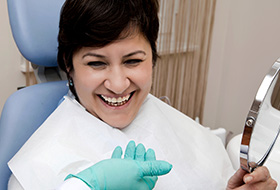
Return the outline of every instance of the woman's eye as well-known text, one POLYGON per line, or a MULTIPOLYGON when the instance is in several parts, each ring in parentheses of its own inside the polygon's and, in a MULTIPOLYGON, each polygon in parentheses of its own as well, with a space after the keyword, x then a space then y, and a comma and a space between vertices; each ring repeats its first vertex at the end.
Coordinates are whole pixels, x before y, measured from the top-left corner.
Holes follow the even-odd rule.
POLYGON ((93 62, 88 62, 87 65, 88 65, 95 68, 102 68, 106 66, 107 64, 103 62, 99 61, 91 61, 93 62))
POLYGON ((137 65, 143 61, 144 60, 138 59, 129 59, 131 60, 126 60, 124 63, 128 65, 137 65))

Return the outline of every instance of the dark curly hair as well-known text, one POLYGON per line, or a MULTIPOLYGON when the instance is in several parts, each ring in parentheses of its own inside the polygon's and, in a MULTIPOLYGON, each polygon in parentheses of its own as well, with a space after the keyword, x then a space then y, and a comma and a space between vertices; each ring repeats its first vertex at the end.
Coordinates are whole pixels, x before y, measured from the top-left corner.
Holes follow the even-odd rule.
POLYGON ((130 35, 136 31, 141 33, 149 42, 151 46, 153 58, 153 64, 154 66, 158 57, 156 46, 156 41, 158 36, 159 24, 158 13, 159 5, 158 0, 66 0, 62 8, 60 18, 58 40, 58 53, 57 58, 59 67, 67 73, 73 69, 72 57, 74 53, 83 47, 103 47, 115 41, 116 40, 124 38, 130 35))

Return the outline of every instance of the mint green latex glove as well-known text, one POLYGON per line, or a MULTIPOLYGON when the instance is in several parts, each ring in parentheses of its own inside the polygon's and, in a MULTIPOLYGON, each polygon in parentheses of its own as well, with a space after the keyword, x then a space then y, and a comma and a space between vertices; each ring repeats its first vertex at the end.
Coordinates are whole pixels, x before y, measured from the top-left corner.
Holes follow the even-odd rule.
POLYGON ((153 150, 148 148, 147 153, 144 146, 140 143, 136 148, 135 141, 130 141, 126 148, 124 159, 122 159, 122 151, 121 147, 117 147, 114 151, 111 159, 103 160, 88 168, 75 175, 72 174, 68 175, 66 179, 73 177, 78 178, 87 184, 91 189, 98 190, 149 190, 153 189, 158 179, 157 175, 158 176, 167 174, 172 169, 172 165, 165 161, 156 160, 155 154, 153 150))

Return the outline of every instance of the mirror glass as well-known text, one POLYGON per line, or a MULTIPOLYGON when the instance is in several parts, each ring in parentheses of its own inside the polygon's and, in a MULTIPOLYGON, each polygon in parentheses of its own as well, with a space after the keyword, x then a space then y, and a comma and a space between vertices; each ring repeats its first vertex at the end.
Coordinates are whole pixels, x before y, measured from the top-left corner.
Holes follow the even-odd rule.
POLYGON ((251 173, 256 167, 263 165, 273 147, 276 140, 279 134, 280 126, 280 79, 279 75, 280 63, 280 59, 278 59, 273 65, 268 73, 265 77, 257 93, 250 110, 247 116, 243 133, 242 138, 240 150, 240 161, 241 167, 251 173))

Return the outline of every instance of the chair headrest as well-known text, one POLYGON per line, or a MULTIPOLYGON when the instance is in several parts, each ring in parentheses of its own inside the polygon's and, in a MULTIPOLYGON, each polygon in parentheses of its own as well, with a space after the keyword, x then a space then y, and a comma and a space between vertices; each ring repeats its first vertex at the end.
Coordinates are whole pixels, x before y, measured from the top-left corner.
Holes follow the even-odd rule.
POLYGON ((8 10, 11 28, 14 39, 19 50, 24 57, 28 60, 37 65, 49 67, 57 66, 57 37, 59 28, 59 24, 60 10, 65 0, 7 0, 8 4, 8 10))

